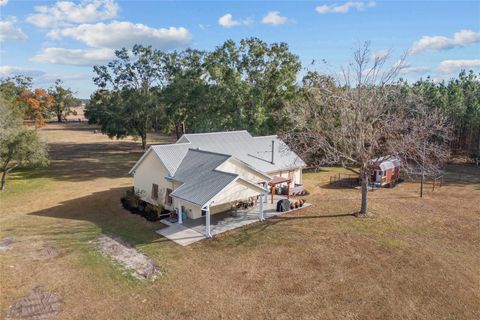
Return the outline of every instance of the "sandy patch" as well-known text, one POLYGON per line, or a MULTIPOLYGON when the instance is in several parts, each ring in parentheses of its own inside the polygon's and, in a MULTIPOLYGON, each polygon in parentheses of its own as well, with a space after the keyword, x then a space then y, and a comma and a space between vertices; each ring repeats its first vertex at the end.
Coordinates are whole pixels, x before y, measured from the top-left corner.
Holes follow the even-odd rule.
POLYGON ((98 247, 103 254, 113 259, 132 272, 132 275, 141 280, 153 280, 160 274, 160 270, 151 259, 126 243, 113 238, 103 235, 97 239, 98 247))
POLYGON ((13 238, 9 237, 8 237, 0 240, 0 252, 4 252, 10 250, 12 246, 13 242, 13 238))
POLYGON ((35 287, 29 295, 22 298, 14 303, 10 308, 8 314, 8 318, 16 318, 42 320, 53 319, 59 311, 61 303, 60 298, 53 294, 42 290, 42 287, 35 287))

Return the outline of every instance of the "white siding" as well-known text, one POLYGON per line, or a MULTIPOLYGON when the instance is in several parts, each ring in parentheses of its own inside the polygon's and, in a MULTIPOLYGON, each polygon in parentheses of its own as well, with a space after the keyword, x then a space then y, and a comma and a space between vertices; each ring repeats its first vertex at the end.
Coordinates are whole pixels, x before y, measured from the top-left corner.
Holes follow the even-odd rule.
POLYGON ((216 206, 222 204, 228 203, 239 200, 245 200, 250 197, 259 195, 262 191, 253 189, 249 184, 241 180, 237 180, 231 185, 222 191, 213 198, 212 206, 216 206))
POLYGON ((217 166, 217 170, 237 174, 241 178, 245 180, 249 181, 253 183, 258 183, 266 181, 266 177, 256 171, 248 166, 237 160, 233 159, 229 159, 218 167, 217 166))
POLYGON ((136 192, 142 192, 142 199, 147 202, 154 204, 162 204, 168 209, 172 208, 165 204, 165 199, 166 189, 169 188, 173 190, 172 182, 166 180, 165 177, 168 173, 165 167, 157 157, 154 152, 149 152, 145 158, 135 170, 134 179, 134 187, 136 192), (156 183, 159 187, 158 201, 151 198, 152 184, 156 183))

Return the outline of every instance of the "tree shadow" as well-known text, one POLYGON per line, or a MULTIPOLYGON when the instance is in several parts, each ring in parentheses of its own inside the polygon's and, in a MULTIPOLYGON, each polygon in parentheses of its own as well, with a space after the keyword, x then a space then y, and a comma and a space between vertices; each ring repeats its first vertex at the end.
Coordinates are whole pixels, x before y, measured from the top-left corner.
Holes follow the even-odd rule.
POLYGON ((50 178, 58 180, 77 181, 82 181, 105 177, 106 178, 112 178, 127 177, 130 169, 141 156, 143 154, 143 150, 132 142, 120 141, 113 143, 84 143, 80 144, 58 143, 54 143, 50 144, 50 165, 46 173, 50 178))
MULTIPOLYGON (((107 190, 94 193, 86 196, 64 201, 53 207, 29 213, 29 216, 49 217, 53 218, 83 221, 92 223, 98 227, 101 233, 118 237, 133 245, 148 244, 154 242, 163 237, 158 234, 155 231, 165 226, 159 222, 150 222, 142 217, 130 213, 121 206, 120 199, 127 188, 113 188, 107 190)), ((88 232, 84 229, 91 229, 90 227, 79 226, 72 229, 68 225, 64 228, 48 228, 35 231, 35 234, 54 238, 63 235, 67 235, 73 232, 88 232)))

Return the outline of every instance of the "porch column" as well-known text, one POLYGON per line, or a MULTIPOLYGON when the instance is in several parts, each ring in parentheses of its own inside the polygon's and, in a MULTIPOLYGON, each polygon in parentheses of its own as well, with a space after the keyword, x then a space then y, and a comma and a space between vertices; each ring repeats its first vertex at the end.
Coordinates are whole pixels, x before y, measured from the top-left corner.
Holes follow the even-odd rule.
POLYGON ((263 210, 264 212, 263 205, 263 199, 265 196, 266 195, 262 193, 260 196, 261 197, 260 206, 259 220, 262 221, 264 220, 264 214, 263 210))
MULTIPOLYGON (((268 196, 267 198, 268 193, 267 191, 267 194, 262 194, 264 195, 263 198, 265 204, 269 203, 268 202, 268 196)), ((264 184, 264 188, 268 190, 268 184, 266 181, 264 184)))
POLYGON ((206 212, 206 230, 205 234, 207 238, 211 238, 212 237, 210 229, 210 206, 208 206, 205 208, 206 212))
POLYGON ((182 208, 180 205, 178 208, 178 224, 182 224, 183 222, 183 215, 182 208))

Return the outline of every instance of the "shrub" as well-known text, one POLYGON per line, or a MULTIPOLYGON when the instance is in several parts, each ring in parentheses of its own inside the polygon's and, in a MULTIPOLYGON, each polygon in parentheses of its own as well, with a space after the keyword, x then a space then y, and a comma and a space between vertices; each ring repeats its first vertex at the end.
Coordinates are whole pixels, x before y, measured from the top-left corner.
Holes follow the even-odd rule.
POLYGON ((148 203, 145 205, 144 214, 143 216, 148 220, 151 221, 155 221, 159 220, 164 210, 163 206, 159 205, 153 205, 148 203))
POLYGON ((142 202, 141 198, 142 192, 135 192, 134 188, 132 187, 131 189, 127 190, 125 196, 122 201, 123 204, 125 202, 127 206, 131 209, 140 207, 142 202))

